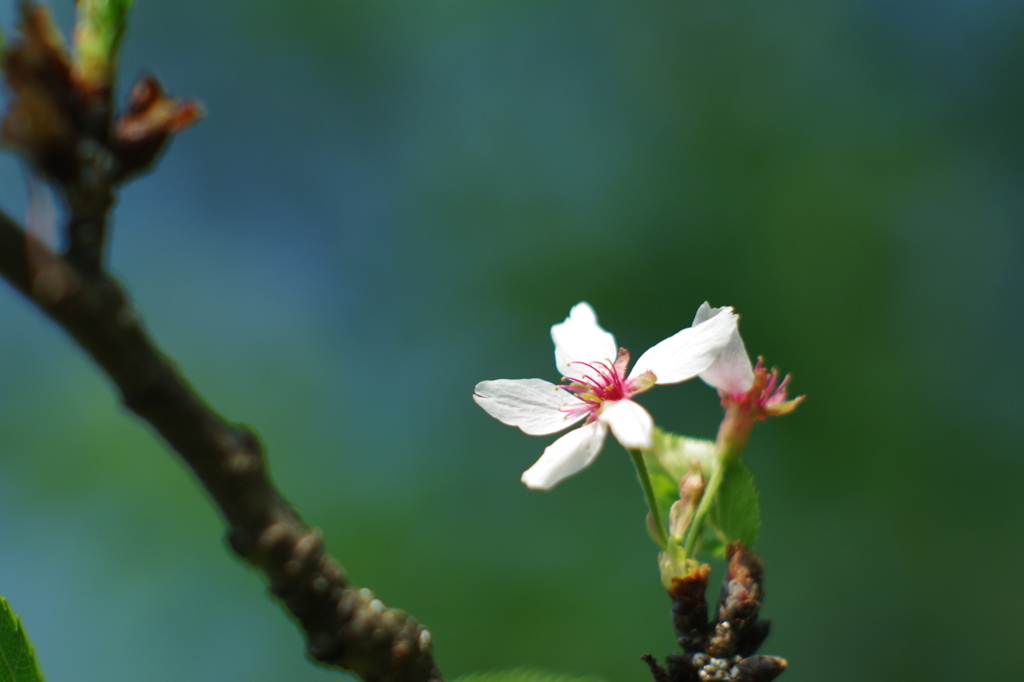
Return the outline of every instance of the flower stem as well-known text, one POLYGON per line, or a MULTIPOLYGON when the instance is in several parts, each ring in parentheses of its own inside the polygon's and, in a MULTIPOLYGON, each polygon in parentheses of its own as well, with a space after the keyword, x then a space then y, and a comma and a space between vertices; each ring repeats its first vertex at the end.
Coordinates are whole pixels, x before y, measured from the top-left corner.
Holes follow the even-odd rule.
POLYGON ((685 539, 684 547, 686 556, 692 557, 701 534, 705 518, 710 511, 726 475, 731 467, 741 456, 747 444, 754 421, 748 405, 744 403, 735 403, 728 406, 716 439, 716 453, 714 469, 697 508, 685 539))
POLYGON ((669 537, 662 517, 658 508, 656 499, 648 471, 643 456, 643 451, 630 449, 629 452, 633 462, 650 511, 663 547, 669 547, 669 537))
POLYGON ((724 479, 726 471, 731 465, 731 460, 719 457, 716 462, 714 470, 690 524, 685 543, 685 553, 686 557, 692 557, 696 549, 696 545, 701 533, 704 521, 709 512, 724 479))

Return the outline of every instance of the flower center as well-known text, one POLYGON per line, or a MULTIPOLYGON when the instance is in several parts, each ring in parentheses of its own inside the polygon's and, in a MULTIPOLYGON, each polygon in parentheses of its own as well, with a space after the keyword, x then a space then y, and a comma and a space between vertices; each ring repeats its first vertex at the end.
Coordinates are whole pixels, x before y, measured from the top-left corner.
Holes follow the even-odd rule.
POLYGON ((773 368, 769 373, 763 366, 762 361, 760 357, 754 370, 756 375, 761 381, 754 382, 758 384, 764 383, 760 393, 755 399, 760 408, 765 409, 786 401, 787 394, 786 390, 790 380, 788 374, 780 383, 778 371, 773 368))
POLYGON ((770 416, 778 416, 792 411, 802 400, 803 396, 791 400, 787 400, 787 390, 790 379, 788 375, 779 382, 779 372, 775 369, 768 371, 764 366, 761 357, 754 368, 754 379, 751 388, 744 394, 721 394, 723 407, 727 408, 732 405, 740 406, 750 414, 751 418, 760 420, 770 416))
POLYGON ((628 399, 650 386, 650 382, 627 379, 625 371, 628 366, 630 357, 626 349, 620 348, 618 357, 613 364, 603 361, 570 363, 585 368, 582 377, 562 377, 565 384, 560 387, 571 392, 583 402, 564 409, 567 414, 574 415, 588 412, 588 423, 596 420, 602 405, 606 402, 628 399))

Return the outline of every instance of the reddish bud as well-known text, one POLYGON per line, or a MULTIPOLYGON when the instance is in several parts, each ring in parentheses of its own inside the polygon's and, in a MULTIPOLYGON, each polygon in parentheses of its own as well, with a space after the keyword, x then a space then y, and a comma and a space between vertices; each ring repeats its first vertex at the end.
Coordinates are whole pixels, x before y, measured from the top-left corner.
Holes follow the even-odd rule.
POLYGON ((200 120, 204 114, 203 106, 196 100, 180 100, 166 96, 159 82, 153 75, 145 75, 137 81, 126 97, 123 113, 113 122, 110 144, 121 162, 120 179, 143 170, 151 164, 162 150, 170 135, 182 131, 200 120))

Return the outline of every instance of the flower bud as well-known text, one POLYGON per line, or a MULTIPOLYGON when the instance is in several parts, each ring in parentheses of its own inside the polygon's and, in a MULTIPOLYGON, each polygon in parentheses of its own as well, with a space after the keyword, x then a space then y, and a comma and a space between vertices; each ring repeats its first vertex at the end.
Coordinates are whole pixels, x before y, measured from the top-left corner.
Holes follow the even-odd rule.
POLYGON ((112 124, 110 145, 121 160, 119 179, 144 170, 150 166, 171 136, 198 122, 204 114, 204 109, 199 102, 189 99, 182 100, 166 95, 158 80, 153 75, 142 75, 127 94, 123 111, 112 124))
POLYGON ((681 542, 685 536, 704 493, 706 482, 699 463, 693 462, 690 469, 680 482, 680 499, 672 505, 670 512, 669 529, 670 537, 673 542, 681 542))

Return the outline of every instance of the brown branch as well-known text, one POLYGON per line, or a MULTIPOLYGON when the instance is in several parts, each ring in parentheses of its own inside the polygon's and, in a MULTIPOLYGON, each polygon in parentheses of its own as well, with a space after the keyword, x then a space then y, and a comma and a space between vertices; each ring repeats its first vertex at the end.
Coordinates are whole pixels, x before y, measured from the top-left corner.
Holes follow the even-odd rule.
POLYGON ((758 618, 763 597, 763 561, 740 542, 732 542, 725 547, 728 570, 722 584, 714 620, 708 623, 708 610, 705 597, 710 567, 700 563, 683 578, 673 577, 668 592, 672 602, 672 619, 683 654, 671 653, 667 658, 667 669, 662 666, 647 652, 641 658, 648 665, 655 682, 692 682, 728 680, 735 682, 771 682, 788 668, 785 660, 774 656, 754 655, 770 632, 770 621, 758 618))
POLYGON ((349 582, 338 562, 326 552, 319 530, 309 528, 275 488, 266 471, 263 449, 255 434, 245 427, 228 423, 202 400, 173 364, 151 341, 119 282, 105 272, 76 266, 31 236, 0 211, 0 274, 29 300, 64 329, 107 374, 121 393, 125 406, 149 423, 188 464, 223 514, 229 528, 228 541, 236 553, 266 574, 270 589, 306 632, 309 655, 320 662, 350 670, 369 682, 422 682, 442 680, 431 654, 431 633, 402 611, 385 607, 372 593, 349 582))
POLYGON ((199 120, 203 110, 197 102, 168 97, 154 76, 142 76, 129 93, 122 111, 114 113, 110 73, 84 72, 67 51, 46 8, 27 0, 21 2, 20 36, 3 50, 0 65, 13 96, 0 125, 0 139, 21 153, 34 170, 61 191, 68 218, 66 227, 67 255, 56 254, 0 211, 0 274, 58 324, 94 359, 119 389, 125 405, 153 427, 193 470, 225 517, 231 548, 266 575, 270 589, 305 631, 311 658, 352 671, 370 682, 422 682, 442 680, 431 656, 431 634, 407 614, 384 606, 373 594, 350 583, 337 561, 326 552, 319 531, 306 526, 268 479, 262 445, 250 429, 229 423, 208 406, 148 336, 121 285, 102 268, 107 219, 117 187, 127 179, 150 168, 171 136, 199 120))

